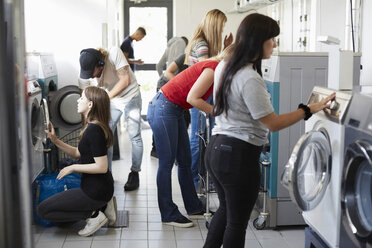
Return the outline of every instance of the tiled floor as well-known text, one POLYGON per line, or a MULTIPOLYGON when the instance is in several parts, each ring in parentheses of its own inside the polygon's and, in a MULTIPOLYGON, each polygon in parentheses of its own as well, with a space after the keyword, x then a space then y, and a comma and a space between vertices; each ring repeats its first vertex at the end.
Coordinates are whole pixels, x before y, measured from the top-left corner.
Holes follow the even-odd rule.
MULTIPOLYGON (((145 124, 142 134, 144 142, 144 152, 142 170, 140 173, 140 188, 135 192, 124 193, 123 187, 130 169, 130 148, 128 141, 127 134, 123 131, 120 147, 122 160, 114 161, 113 166, 113 174, 115 182, 115 193, 117 200, 119 210, 125 209, 129 211, 129 228, 102 228, 91 237, 84 238, 77 235, 78 227, 63 228, 59 227, 44 228, 39 226, 33 226, 35 247, 40 248, 137 248, 192 248, 202 247, 208 231, 205 226, 205 222, 203 219, 194 221, 194 227, 190 228, 179 228, 162 225, 157 203, 156 190, 156 184, 157 160, 149 156, 151 148, 151 131, 145 124)), ((296 228, 280 230, 267 230, 257 231, 250 222, 247 232, 246 237, 245 247, 256 248, 295 248, 304 247, 304 233, 303 228, 296 228)), ((173 199, 179 207, 181 212, 186 215, 178 183, 176 171, 174 168, 172 181, 173 193, 173 199)), ((218 202, 217 196, 213 196, 211 202, 211 208, 216 210, 218 202)))

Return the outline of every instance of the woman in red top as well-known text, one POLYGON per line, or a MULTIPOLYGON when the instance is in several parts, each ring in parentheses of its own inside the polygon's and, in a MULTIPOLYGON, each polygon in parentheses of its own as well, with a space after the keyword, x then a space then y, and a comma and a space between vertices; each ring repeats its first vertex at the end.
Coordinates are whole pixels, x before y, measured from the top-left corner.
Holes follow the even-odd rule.
POLYGON ((153 99, 149 106, 147 117, 154 135, 156 148, 159 160, 159 166, 157 176, 158 200, 162 221, 165 224, 181 227, 189 227, 193 226, 193 222, 181 214, 177 206, 172 200, 171 177, 171 172, 176 158, 178 163, 178 178, 185 207, 189 216, 204 214, 203 206, 196 193, 191 174, 191 155, 189 139, 183 113, 184 109, 188 109, 195 107, 207 113, 212 113, 213 106, 204 101, 213 93, 214 70, 218 64, 217 58, 200 62, 188 68, 176 76, 163 86, 153 99))

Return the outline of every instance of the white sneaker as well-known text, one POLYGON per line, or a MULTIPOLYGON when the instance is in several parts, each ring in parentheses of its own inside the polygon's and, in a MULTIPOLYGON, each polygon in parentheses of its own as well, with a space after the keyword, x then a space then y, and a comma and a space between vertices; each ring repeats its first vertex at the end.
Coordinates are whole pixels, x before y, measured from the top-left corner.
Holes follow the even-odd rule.
POLYGON ((77 233, 81 236, 87 237, 93 234, 104 225, 106 224, 108 220, 106 216, 100 211, 98 212, 98 216, 94 218, 88 218, 86 221, 86 226, 81 230, 77 233))
POLYGON ((108 223, 109 226, 114 226, 117 220, 117 205, 116 198, 114 195, 111 200, 107 203, 107 206, 104 212, 105 216, 107 217, 109 222, 108 223))

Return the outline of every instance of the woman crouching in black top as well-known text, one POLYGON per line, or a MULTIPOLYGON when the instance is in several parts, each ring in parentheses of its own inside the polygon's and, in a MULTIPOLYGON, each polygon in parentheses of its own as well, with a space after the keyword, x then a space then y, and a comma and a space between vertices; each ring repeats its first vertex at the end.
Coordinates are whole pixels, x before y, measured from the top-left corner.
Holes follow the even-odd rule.
POLYGON ((113 143, 113 136, 109 127, 110 113, 110 101, 108 95, 104 90, 97 87, 87 87, 83 92, 77 103, 77 112, 83 114, 85 118, 84 126, 80 135, 80 140, 77 148, 67 144, 57 138, 52 123, 50 126, 50 131, 46 131, 50 139, 57 147, 70 156, 76 158, 80 158, 80 164, 73 164, 62 169, 56 178, 59 179, 74 172, 82 173, 81 184, 80 188, 71 189, 57 194, 47 199, 40 204, 38 209, 38 213, 41 218, 53 222, 72 222, 86 219, 86 226, 77 233, 81 236, 89 236, 94 233, 109 221, 109 225, 114 225, 117 217, 116 200, 113 196, 114 188, 113 178, 111 173, 108 169, 107 150, 113 143))

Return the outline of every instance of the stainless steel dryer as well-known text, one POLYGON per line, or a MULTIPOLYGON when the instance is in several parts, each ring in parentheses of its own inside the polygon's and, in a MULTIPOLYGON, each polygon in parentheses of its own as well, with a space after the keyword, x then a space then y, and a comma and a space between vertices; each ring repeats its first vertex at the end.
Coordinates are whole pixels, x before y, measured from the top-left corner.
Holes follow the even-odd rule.
POLYGON ((345 133, 344 165, 342 174, 341 203, 341 209, 342 213, 341 217, 340 236, 340 247, 358 247, 363 248, 368 247, 372 247, 372 96, 359 94, 355 94, 353 99, 345 121, 346 128, 345 133))
POLYGON ((28 94, 29 98, 28 105, 28 117, 30 125, 31 133, 31 144, 30 144, 32 151, 31 150, 32 167, 31 169, 32 181, 43 171, 45 167, 44 156, 44 146, 46 143, 47 136, 45 132, 46 129, 49 125, 49 115, 48 106, 46 100, 42 98, 42 90, 38 82, 36 81, 28 81, 28 94))

